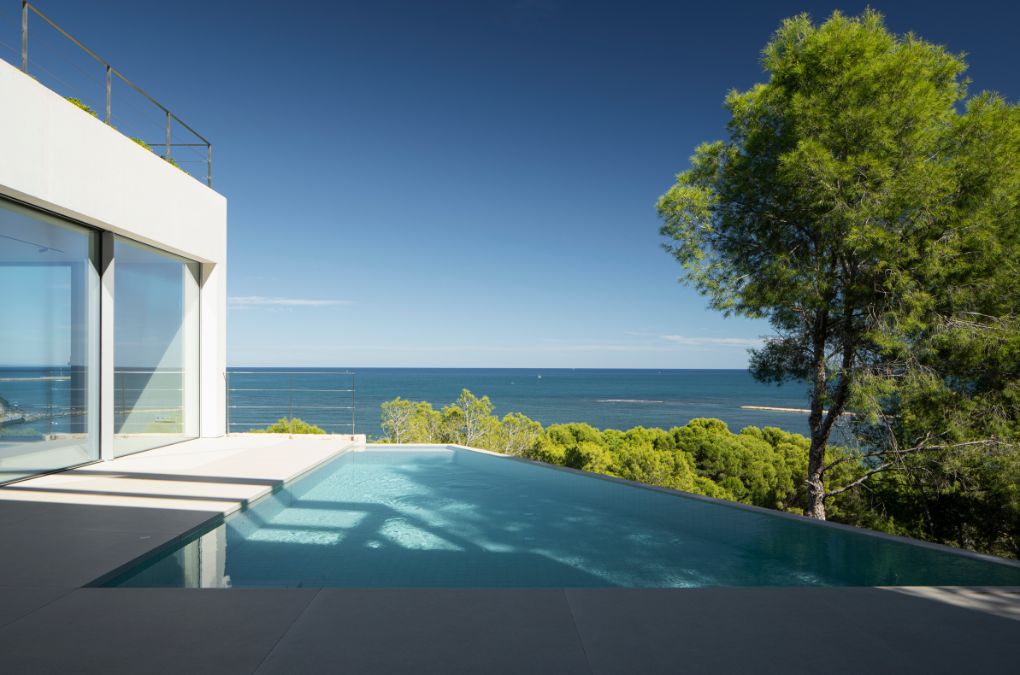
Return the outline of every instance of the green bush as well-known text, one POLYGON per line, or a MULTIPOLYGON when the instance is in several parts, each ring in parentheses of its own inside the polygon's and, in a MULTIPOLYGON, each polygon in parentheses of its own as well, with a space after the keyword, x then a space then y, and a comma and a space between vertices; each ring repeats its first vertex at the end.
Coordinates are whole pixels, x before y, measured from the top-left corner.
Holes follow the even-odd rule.
POLYGON ((27 427, 19 424, 10 426, 0 426, 0 438, 10 441, 37 441, 45 439, 45 434, 32 427, 27 427))
POLYGON ((249 433, 266 433, 289 434, 326 434, 326 431, 319 427, 304 421, 299 418, 280 418, 277 422, 263 429, 252 429, 249 433))
POLYGON ((555 424, 545 428, 518 412, 498 418, 489 397, 478 398, 465 389, 456 401, 436 411, 429 402, 408 401, 399 397, 382 405, 382 428, 389 443, 448 443, 466 445, 568 467, 674 489, 776 509, 802 512, 805 489, 797 477, 806 473, 808 441, 805 437, 773 428, 748 427, 738 434, 732 433, 724 422, 714 419, 696 419, 684 426, 667 430, 638 427, 625 431, 611 429, 601 430, 584 423, 555 424))
MULTIPOLYGON (((807 502, 806 477, 809 446, 808 438, 773 427, 747 427, 735 434, 719 419, 694 419, 684 426, 668 429, 636 427, 628 430, 600 429, 582 423, 554 424, 546 428, 517 412, 498 418, 488 397, 479 398, 464 389, 457 401, 437 410, 429 403, 395 399, 382 405, 382 426, 387 442, 461 444, 639 482, 794 513, 803 513, 807 502)), ((1020 535, 1016 525, 1020 511, 1020 454, 991 455, 975 451, 973 456, 952 466, 952 475, 943 467, 938 494, 926 496, 911 471, 889 471, 873 479, 866 488, 845 490, 826 504, 831 520, 1013 557, 1020 551, 1020 535)), ((830 445, 824 458, 831 467, 825 477, 826 490, 849 486, 871 468, 859 451, 830 445)), ((934 465, 921 467, 929 477, 935 473, 934 465)))

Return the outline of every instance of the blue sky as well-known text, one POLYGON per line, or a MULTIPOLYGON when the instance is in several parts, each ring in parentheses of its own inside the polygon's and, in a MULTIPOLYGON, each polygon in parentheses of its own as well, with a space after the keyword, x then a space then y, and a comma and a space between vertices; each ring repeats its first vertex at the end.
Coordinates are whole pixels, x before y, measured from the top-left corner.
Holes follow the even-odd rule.
MULTIPOLYGON (((661 249, 654 205, 699 142, 722 137, 726 117, 721 102, 726 92, 761 80, 758 53, 782 18, 804 11, 821 20, 837 7, 858 14, 864 2, 439 2, 212 2, 177 0, 171 4, 122 0, 39 0, 40 8, 213 141, 216 187, 230 203, 230 361, 233 365, 744 368, 747 347, 769 331, 766 323, 721 316, 706 309, 704 299, 676 282, 678 268, 661 249)), ((1009 2, 920 2, 874 1, 894 31, 910 31, 968 54, 973 90, 995 89, 1015 101, 1020 93, 1019 11, 1009 2)), ((101 77, 87 79, 96 66, 54 48, 51 69, 73 68, 82 97, 101 94, 101 77)), ((0 14, 0 41, 17 47, 18 3, 8 1, 0 14)), ((42 59, 49 39, 41 27, 30 44, 42 59)))

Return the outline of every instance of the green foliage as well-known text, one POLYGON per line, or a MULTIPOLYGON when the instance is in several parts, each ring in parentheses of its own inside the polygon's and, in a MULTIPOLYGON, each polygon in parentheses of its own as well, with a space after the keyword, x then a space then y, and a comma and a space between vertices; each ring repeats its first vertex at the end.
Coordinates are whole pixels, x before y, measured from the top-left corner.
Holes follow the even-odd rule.
POLYGON ((168 433, 181 433, 183 430, 183 417, 179 414, 172 414, 150 421, 141 429, 141 433, 151 434, 168 433))
MULTIPOLYGON (((796 513, 804 513, 809 502, 805 483, 811 443, 806 437, 771 427, 747 427, 735 434, 719 419, 694 419, 684 426, 667 429, 636 427, 628 430, 598 429, 583 423, 555 424, 545 428, 518 412, 497 419, 488 397, 478 398, 465 389, 456 402, 436 411, 431 404, 397 398, 382 405, 382 426, 388 442, 462 444, 558 465, 727 500, 796 513)), ((990 454, 981 446, 972 446, 969 452, 948 453, 953 459, 929 457, 912 471, 904 469, 876 474, 865 491, 847 489, 874 468, 875 458, 862 451, 829 445, 823 460, 827 466, 824 487, 831 495, 827 503, 828 516, 834 520, 907 536, 943 542, 1000 555, 1020 557, 1020 454, 1001 452, 990 454)))
POLYGON ((382 419, 381 427, 389 442, 398 443, 442 443, 442 415, 427 402, 414 402, 398 397, 381 405, 382 419))
POLYGON ((46 438, 45 434, 31 426, 20 424, 6 425, 0 425, 0 438, 7 440, 20 441, 18 442, 43 440, 46 438))
MULTIPOLYGON (((87 104, 77 98, 69 97, 64 100, 66 100, 94 117, 98 118, 98 114, 87 104)), ((173 157, 168 156, 158 155, 165 161, 172 166, 183 171, 180 165, 173 157)), ((150 145, 139 138, 134 137, 130 137, 131 140, 145 149, 155 153, 150 145)))
POLYGON ((508 455, 523 456, 532 451, 542 436, 543 432, 542 425, 520 413, 507 413, 500 422, 497 434, 494 438, 498 440, 493 449, 508 455))
MULTIPOLYGON (((980 474, 991 456, 1015 456, 1020 402, 1020 299, 1020 111, 993 94, 982 94, 965 103, 964 60, 914 36, 890 34, 878 13, 869 10, 855 19, 837 13, 819 26, 803 15, 785 21, 762 52, 768 82, 728 96, 728 140, 703 144, 658 204, 669 251, 683 267, 683 280, 701 291, 716 310, 769 320, 776 334, 751 356, 752 372, 763 381, 807 380, 811 388, 810 444, 806 466, 794 466, 806 479, 809 514, 825 518, 827 500, 852 503, 830 471, 845 473, 850 462, 830 455, 829 436, 848 408, 862 448, 857 481, 894 469, 908 473, 930 493, 956 489, 948 476, 931 481, 933 466, 944 466, 958 452, 980 474)), ((720 484, 754 501, 783 500, 790 496, 786 469, 770 468, 758 449, 738 443, 742 450, 705 449, 700 460, 720 484), (735 478, 734 471, 756 474, 751 483, 735 478)), ((926 535, 938 538, 931 517, 926 535)))
POLYGON ((79 99, 77 98, 69 97, 64 100, 66 100, 87 113, 94 117, 98 117, 97 113, 88 105, 79 99))
MULTIPOLYGON (((130 140, 147 150, 156 154, 152 147, 147 143, 139 138, 134 137, 130 137, 130 140)), ((173 157, 157 155, 162 159, 179 170, 183 170, 173 157)))
POLYGON ((454 443, 510 454, 558 465, 760 506, 802 512, 804 491, 797 479, 806 465, 808 443, 806 438, 777 429, 748 427, 739 434, 733 434, 721 420, 693 419, 688 425, 667 430, 638 427, 626 431, 598 429, 581 423, 551 425, 547 428, 519 413, 510 413, 500 419, 493 414, 493 406, 488 397, 479 398, 464 389, 457 401, 436 412, 428 402, 415 402, 397 398, 382 405, 382 427, 390 443, 454 443))
POLYGON ((478 447, 491 447, 496 443, 500 425, 493 415, 493 405, 488 397, 477 398, 465 388, 456 401, 442 409, 441 416, 442 436, 445 442, 478 447))
POLYGON ((265 433, 288 434, 326 434, 325 430, 317 426, 304 421, 299 418, 282 418, 264 429, 253 429, 248 433, 265 433))

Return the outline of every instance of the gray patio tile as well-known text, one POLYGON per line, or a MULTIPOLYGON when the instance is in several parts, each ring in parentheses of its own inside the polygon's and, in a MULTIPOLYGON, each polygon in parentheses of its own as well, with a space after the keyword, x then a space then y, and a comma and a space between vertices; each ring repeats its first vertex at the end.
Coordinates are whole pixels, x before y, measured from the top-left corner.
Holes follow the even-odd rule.
POLYGON ((92 673, 106 675, 179 673, 228 675, 253 672, 318 591, 303 589, 269 590, 113 589, 79 589, 22 619, 0 629, 0 672, 41 674, 92 673))
POLYGON ((830 673, 975 672, 1002 671, 1015 661, 1015 645, 1020 643, 1020 622, 907 597, 864 588, 707 588, 699 589, 572 589, 565 591, 594 673, 678 673, 726 672, 789 673, 814 668, 830 673))
POLYGON ((42 607, 58 598, 75 590, 74 588, 16 587, 0 586, 0 628, 42 607))
POLYGON ((126 531, 64 527, 42 528, 29 522, 22 522, 0 528, 0 539, 4 551, 0 558, 0 580, 7 585, 65 587, 82 586, 148 552, 154 548, 176 540, 178 535, 171 532, 126 531))
POLYGON ((558 673, 590 673, 562 590, 476 589, 323 589, 258 671, 259 675, 346 672, 362 674, 407 672, 452 674, 457 673, 558 673))
POLYGON ((60 510, 63 506, 65 509, 67 505, 0 499, 0 527, 21 522, 28 518, 56 510, 60 510))
POLYGON ((839 630, 827 628, 822 610, 811 603, 798 603, 789 596, 799 596, 802 589, 786 589, 790 594, 773 597, 760 589, 567 589, 566 594, 594 673, 621 673, 790 672, 794 657, 804 658, 789 649, 791 637, 802 633, 805 625, 819 632, 819 638, 827 641, 839 637, 839 630))
POLYGON ((1020 621, 978 610, 959 607, 936 600, 901 594, 894 591, 874 588, 832 589, 832 596, 840 596, 838 620, 843 624, 859 626, 865 639, 882 657, 882 663, 900 666, 900 672, 920 667, 928 672, 993 672, 1020 671, 1020 621))
POLYGON ((71 529, 75 528, 109 530, 182 533, 193 529, 214 518, 218 518, 221 514, 204 511, 162 509, 131 507, 67 504, 48 504, 27 516, 20 524, 29 524, 39 527, 59 529, 71 529))

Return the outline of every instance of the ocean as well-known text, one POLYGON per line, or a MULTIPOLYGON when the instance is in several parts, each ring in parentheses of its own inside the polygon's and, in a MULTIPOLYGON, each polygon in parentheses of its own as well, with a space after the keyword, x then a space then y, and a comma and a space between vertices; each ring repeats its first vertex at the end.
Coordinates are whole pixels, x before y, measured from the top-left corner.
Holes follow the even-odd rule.
MULTIPOLYGON (((398 368, 318 369, 282 368, 230 368, 229 418, 231 431, 238 432, 266 426, 280 418, 294 415, 334 433, 366 433, 371 439, 380 437, 380 404, 398 396, 412 400, 428 400, 437 409, 455 400, 465 387, 478 396, 489 395, 498 415, 518 411, 544 424, 584 422, 600 428, 667 427, 682 425, 696 417, 720 418, 736 431, 746 426, 773 426, 801 434, 807 431, 806 413, 747 409, 743 405, 801 409, 807 406, 807 386, 795 383, 779 387, 756 382, 746 370, 504 369, 398 368)), ((81 381, 65 368, 0 368, 0 402, 34 418, 32 426, 43 432, 65 432, 77 419, 73 382, 81 381)), ((180 406, 179 376, 168 373, 160 385, 165 407, 180 406)))
POLYGON ((544 424, 584 422, 600 428, 665 427, 679 426, 697 417, 720 418, 736 431, 746 426, 773 426, 797 433, 807 433, 807 414, 748 409, 741 406, 760 406, 803 409, 807 404, 807 387, 800 384, 778 386, 759 383, 745 370, 510 369, 398 368, 359 368, 346 375, 344 369, 231 368, 230 372, 231 392, 231 430, 243 431, 291 414, 336 433, 351 433, 351 387, 354 383, 354 430, 371 438, 380 436, 380 404, 398 396, 411 400, 427 400, 437 409, 455 400, 465 387, 477 396, 488 395, 499 415, 517 411, 544 424))

